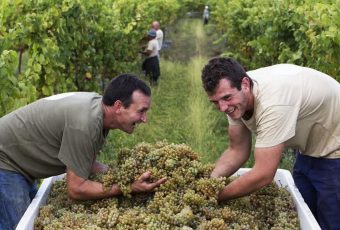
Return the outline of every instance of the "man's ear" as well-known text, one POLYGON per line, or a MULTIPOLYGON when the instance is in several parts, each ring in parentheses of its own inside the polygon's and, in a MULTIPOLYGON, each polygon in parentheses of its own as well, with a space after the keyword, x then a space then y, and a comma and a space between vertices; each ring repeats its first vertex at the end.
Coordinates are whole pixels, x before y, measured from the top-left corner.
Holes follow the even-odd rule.
POLYGON ((244 88, 249 89, 250 87, 250 81, 248 77, 244 77, 242 80, 241 84, 244 88))
POLYGON ((121 109, 125 107, 124 106, 122 102, 123 101, 117 100, 112 104, 112 106, 114 110, 115 111, 120 112, 121 109))

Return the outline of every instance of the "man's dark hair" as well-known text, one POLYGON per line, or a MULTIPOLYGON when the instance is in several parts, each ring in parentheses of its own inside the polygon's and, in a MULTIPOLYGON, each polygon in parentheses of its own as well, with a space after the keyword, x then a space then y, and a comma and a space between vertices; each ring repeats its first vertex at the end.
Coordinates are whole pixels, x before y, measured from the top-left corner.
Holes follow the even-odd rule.
POLYGON ((132 95, 134 91, 139 90, 145 95, 150 97, 151 95, 151 90, 149 86, 143 81, 139 79, 135 76, 131 74, 122 74, 112 79, 106 88, 102 99, 103 103, 108 106, 111 106, 115 101, 120 100, 126 108, 129 107, 132 102, 132 95))
POLYGON ((247 74, 244 68, 235 60, 231 58, 227 57, 216 57, 209 60, 208 64, 206 64, 202 71, 202 76, 201 76, 204 89, 208 93, 213 93, 217 86, 220 80, 224 78, 230 81, 231 87, 235 87, 239 90, 241 90, 241 86, 242 80, 245 77, 249 78, 251 86, 252 88, 253 84, 251 78, 247 74))

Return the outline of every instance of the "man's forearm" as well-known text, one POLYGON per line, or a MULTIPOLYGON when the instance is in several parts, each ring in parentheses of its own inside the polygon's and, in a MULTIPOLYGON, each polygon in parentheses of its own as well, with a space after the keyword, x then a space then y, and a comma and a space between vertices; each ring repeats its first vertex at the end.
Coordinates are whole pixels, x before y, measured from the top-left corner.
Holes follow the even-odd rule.
POLYGON ((216 163, 215 167, 211 174, 211 177, 218 177, 225 176, 227 177, 231 175, 239 169, 244 163, 248 158, 248 154, 242 154, 238 152, 234 151, 230 149, 227 149, 218 160, 216 163))
POLYGON ((236 179, 225 187, 219 194, 217 199, 221 202, 240 197, 244 196, 256 191, 272 182, 272 178, 258 174, 252 170, 236 179))
POLYGON ((102 183, 97 182, 86 179, 83 178, 76 175, 72 170, 68 169, 66 174, 66 178, 68 194, 71 199, 79 200, 92 199, 98 199, 102 198, 109 197, 121 194, 121 191, 117 185, 114 185, 107 189, 104 188, 102 183))
POLYGON ((254 152, 255 163, 252 169, 243 175, 236 179, 231 183, 224 188, 220 193, 218 197, 220 201, 231 199, 249 194, 271 183, 274 177, 280 161, 282 152, 284 148, 284 144, 280 144, 275 146, 266 148, 256 148, 254 152))
POLYGON ((71 199, 80 200, 95 199, 99 199, 113 196, 117 196, 121 194, 122 194, 122 192, 119 187, 119 186, 115 184, 110 187, 112 188, 108 189, 105 189, 101 183, 88 180, 87 180, 82 183, 76 188, 69 185, 68 192, 71 199))

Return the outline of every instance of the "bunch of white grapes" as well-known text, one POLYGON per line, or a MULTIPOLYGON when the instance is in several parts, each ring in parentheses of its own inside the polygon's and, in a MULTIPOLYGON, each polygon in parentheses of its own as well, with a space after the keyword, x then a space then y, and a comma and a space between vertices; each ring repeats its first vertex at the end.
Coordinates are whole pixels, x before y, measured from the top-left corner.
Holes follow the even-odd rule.
POLYGON ((104 189, 108 189, 114 184, 118 184, 123 192, 123 196, 87 201, 73 201, 68 198, 65 180, 55 182, 50 193, 47 204, 40 209, 39 215, 35 221, 35 229, 83 229, 160 230, 186 230, 197 229, 202 230, 221 229, 299 229, 298 217, 294 204, 288 191, 277 186, 273 183, 257 192, 245 197, 233 200, 223 204, 217 203, 217 194, 234 178, 209 178, 214 165, 207 165, 200 162, 196 153, 189 146, 182 144, 169 144, 165 142, 157 142, 156 144, 140 143, 132 149, 124 149, 119 152, 116 161, 110 163, 110 170, 105 174, 97 175, 90 178, 104 184, 104 189), (142 194, 131 194, 130 184, 146 171, 150 171, 154 181, 166 176, 167 180, 154 193, 142 194))

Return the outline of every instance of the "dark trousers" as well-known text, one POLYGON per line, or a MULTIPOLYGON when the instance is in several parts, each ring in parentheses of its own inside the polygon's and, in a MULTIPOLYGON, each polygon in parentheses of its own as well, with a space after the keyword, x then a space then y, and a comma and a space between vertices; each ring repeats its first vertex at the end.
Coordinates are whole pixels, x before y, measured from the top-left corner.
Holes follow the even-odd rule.
POLYGON ((208 18, 204 17, 203 21, 204 25, 208 24, 208 18))
POLYGON ((158 56, 156 56, 149 58, 145 59, 142 65, 142 69, 145 71, 147 77, 148 76, 150 78, 150 82, 153 83, 157 83, 158 79, 160 75, 160 71, 159 60, 158 56))
POLYGON ((300 154, 298 154, 294 168, 293 175, 294 181, 301 194, 318 222, 320 226, 323 230, 340 230, 340 159, 316 158, 300 154))

